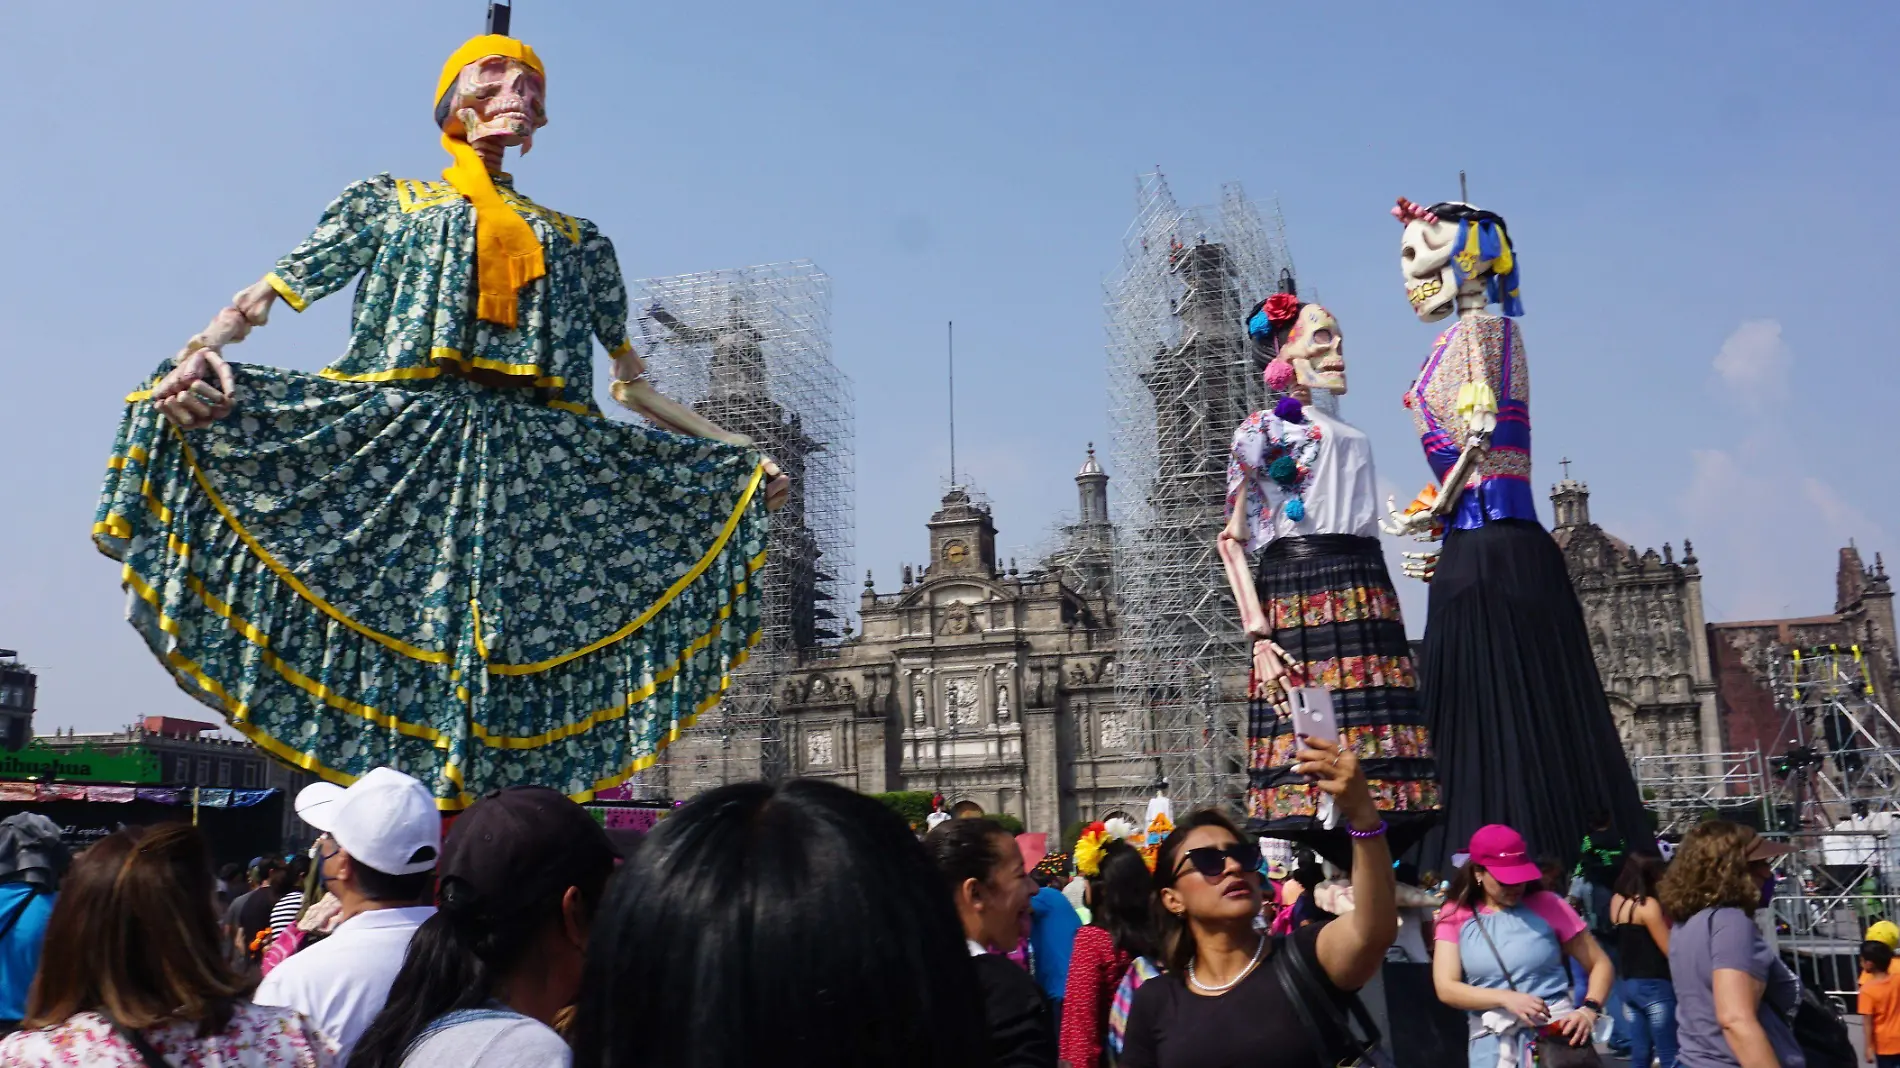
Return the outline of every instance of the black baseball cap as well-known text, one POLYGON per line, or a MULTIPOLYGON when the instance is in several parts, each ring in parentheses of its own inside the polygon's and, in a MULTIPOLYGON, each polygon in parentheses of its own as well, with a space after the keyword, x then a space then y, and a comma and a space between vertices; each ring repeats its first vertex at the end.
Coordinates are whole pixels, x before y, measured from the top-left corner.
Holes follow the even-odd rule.
POLYGON ((509 919, 568 887, 591 884, 611 872, 618 853, 600 824, 582 807, 556 790, 535 786, 509 788, 485 796, 463 813, 451 827, 438 869, 438 904, 445 910, 475 921, 491 923, 509 919))

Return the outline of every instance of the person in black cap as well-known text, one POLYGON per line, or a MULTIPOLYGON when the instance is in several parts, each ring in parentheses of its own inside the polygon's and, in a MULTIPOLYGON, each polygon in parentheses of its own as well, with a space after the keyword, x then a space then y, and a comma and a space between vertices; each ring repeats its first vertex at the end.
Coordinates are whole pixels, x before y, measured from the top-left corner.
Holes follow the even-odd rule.
POLYGON ((451 828, 438 870, 437 911, 415 934, 388 1001, 354 1051, 351 1068, 452 1065, 462 1068, 511 1068, 516 1065, 567 1065, 568 1047, 550 1024, 579 995, 588 931, 617 856, 603 829, 585 810, 554 789, 521 786, 490 794, 468 809, 451 828))

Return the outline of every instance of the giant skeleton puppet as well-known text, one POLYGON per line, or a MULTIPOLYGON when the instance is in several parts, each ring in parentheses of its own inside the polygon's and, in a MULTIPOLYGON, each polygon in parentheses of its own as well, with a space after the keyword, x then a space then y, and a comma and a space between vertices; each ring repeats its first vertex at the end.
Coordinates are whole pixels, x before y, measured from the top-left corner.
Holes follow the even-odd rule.
POLYGON ((1297 744, 1288 707, 1289 687, 1322 687, 1331 692, 1342 742, 1358 755, 1390 830, 1393 851, 1403 851, 1434 823, 1437 800, 1430 740, 1416 700, 1415 677, 1400 607, 1379 543, 1379 502, 1370 443, 1364 433, 1312 403, 1315 394, 1345 395, 1347 388, 1343 337, 1337 320, 1319 304, 1303 304, 1289 291, 1260 302, 1247 320, 1250 337, 1271 357, 1263 376, 1273 403, 1245 419, 1235 432, 1228 470, 1228 521, 1216 543, 1244 626, 1253 643, 1248 808, 1252 831, 1301 842, 1343 866, 1350 862, 1352 841, 1343 825, 1326 827, 1318 789, 1295 771, 1297 744))
POLYGON ((387 764, 423 778, 448 810, 503 784, 546 784, 582 800, 653 763, 658 749, 718 699, 759 633, 755 572, 763 566, 767 508, 781 502, 790 484, 751 443, 656 393, 628 339, 625 289, 612 245, 591 222, 535 204, 501 168, 505 148, 527 151, 546 120, 544 64, 525 43, 495 33, 468 41, 444 63, 432 104, 451 164, 439 181, 374 176, 347 187, 311 233, 128 398, 93 531, 100 550, 122 562, 130 620, 179 685, 277 757, 340 783, 387 764), (223 350, 265 323, 278 298, 297 311, 357 280, 348 348, 317 375, 225 360, 223 350), (612 396, 652 425, 606 420, 592 402, 595 341, 612 356, 612 396))
POLYGON ((1387 533, 1442 541, 1442 550, 1408 554, 1407 573, 1430 582, 1430 599, 1420 666, 1420 698, 1431 730, 1445 814, 1444 856, 1463 850, 1472 832, 1486 823, 1507 823, 1523 833, 1536 853, 1574 861, 1593 812, 1607 813, 1632 849, 1653 841, 1598 675, 1580 607, 1559 548, 1537 518, 1531 483, 1529 377, 1521 330, 1517 255, 1503 218, 1460 202, 1424 207, 1402 198, 1393 212, 1404 226, 1400 255, 1408 299, 1422 322, 1455 318, 1438 338, 1405 399, 1437 480, 1384 526, 1387 533))

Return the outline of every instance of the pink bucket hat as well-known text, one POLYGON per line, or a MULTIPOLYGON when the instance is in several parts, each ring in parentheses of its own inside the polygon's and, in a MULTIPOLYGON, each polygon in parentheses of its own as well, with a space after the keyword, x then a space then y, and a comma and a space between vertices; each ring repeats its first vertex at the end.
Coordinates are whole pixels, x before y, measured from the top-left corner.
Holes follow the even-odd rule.
POLYGON ((1530 883, 1541 879, 1540 869, 1530 856, 1527 844, 1521 835, 1507 825, 1492 824, 1479 828, 1472 836, 1469 848, 1470 860, 1492 874, 1498 881, 1507 885, 1530 883))

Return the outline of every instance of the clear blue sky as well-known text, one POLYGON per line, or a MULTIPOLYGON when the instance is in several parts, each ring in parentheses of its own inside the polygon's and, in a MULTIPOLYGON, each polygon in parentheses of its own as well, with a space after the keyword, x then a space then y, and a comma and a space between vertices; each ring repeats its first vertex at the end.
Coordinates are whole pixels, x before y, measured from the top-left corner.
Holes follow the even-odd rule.
MULTIPOLYGON (((1071 501, 1085 442, 1107 440, 1101 281, 1115 269, 1137 174, 1161 165, 1184 204, 1212 200, 1227 179, 1281 203, 1302 281, 1342 319, 1354 386, 1344 412, 1374 436, 1382 478, 1409 494, 1426 476, 1399 399, 1432 337, 1401 298, 1392 198, 1449 199, 1466 168, 1474 201, 1506 214, 1522 253, 1540 489, 1568 454, 1592 488, 1597 521, 1639 545, 1696 540, 1712 619, 1830 611, 1838 546, 1899 550, 1895 348, 1898 9, 1886 4, 1595 4, 1558 15, 1544 5, 1234 4, 629 4, 520 0, 514 27, 549 63, 551 123, 515 174, 530 196, 601 224, 633 278, 811 257, 834 278, 836 353, 857 394, 857 562, 890 589, 901 561, 922 559, 925 521, 946 473, 941 324, 957 320, 961 465, 994 499, 1003 545, 1032 545, 1071 501)), ((442 57, 482 24, 479 0, 283 4, 17 4, 7 17, 11 79, 0 284, 11 389, 0 424, 9 505, 0 535, 0 639, 42 670, 40 726, 112 727, 149 713, 196 714, 124 624, 115 567, 86 538, 122 394, 298 240, 345 183, 381 171, 430 178, 442 169, 428 98, 442 57)), ((295 316, 284 309, 233 357, 314 371, 342 350, 347 296, 295 316)), ((1406 582, 1408 613, 1422 625, 1423 587, 1406 582)))

